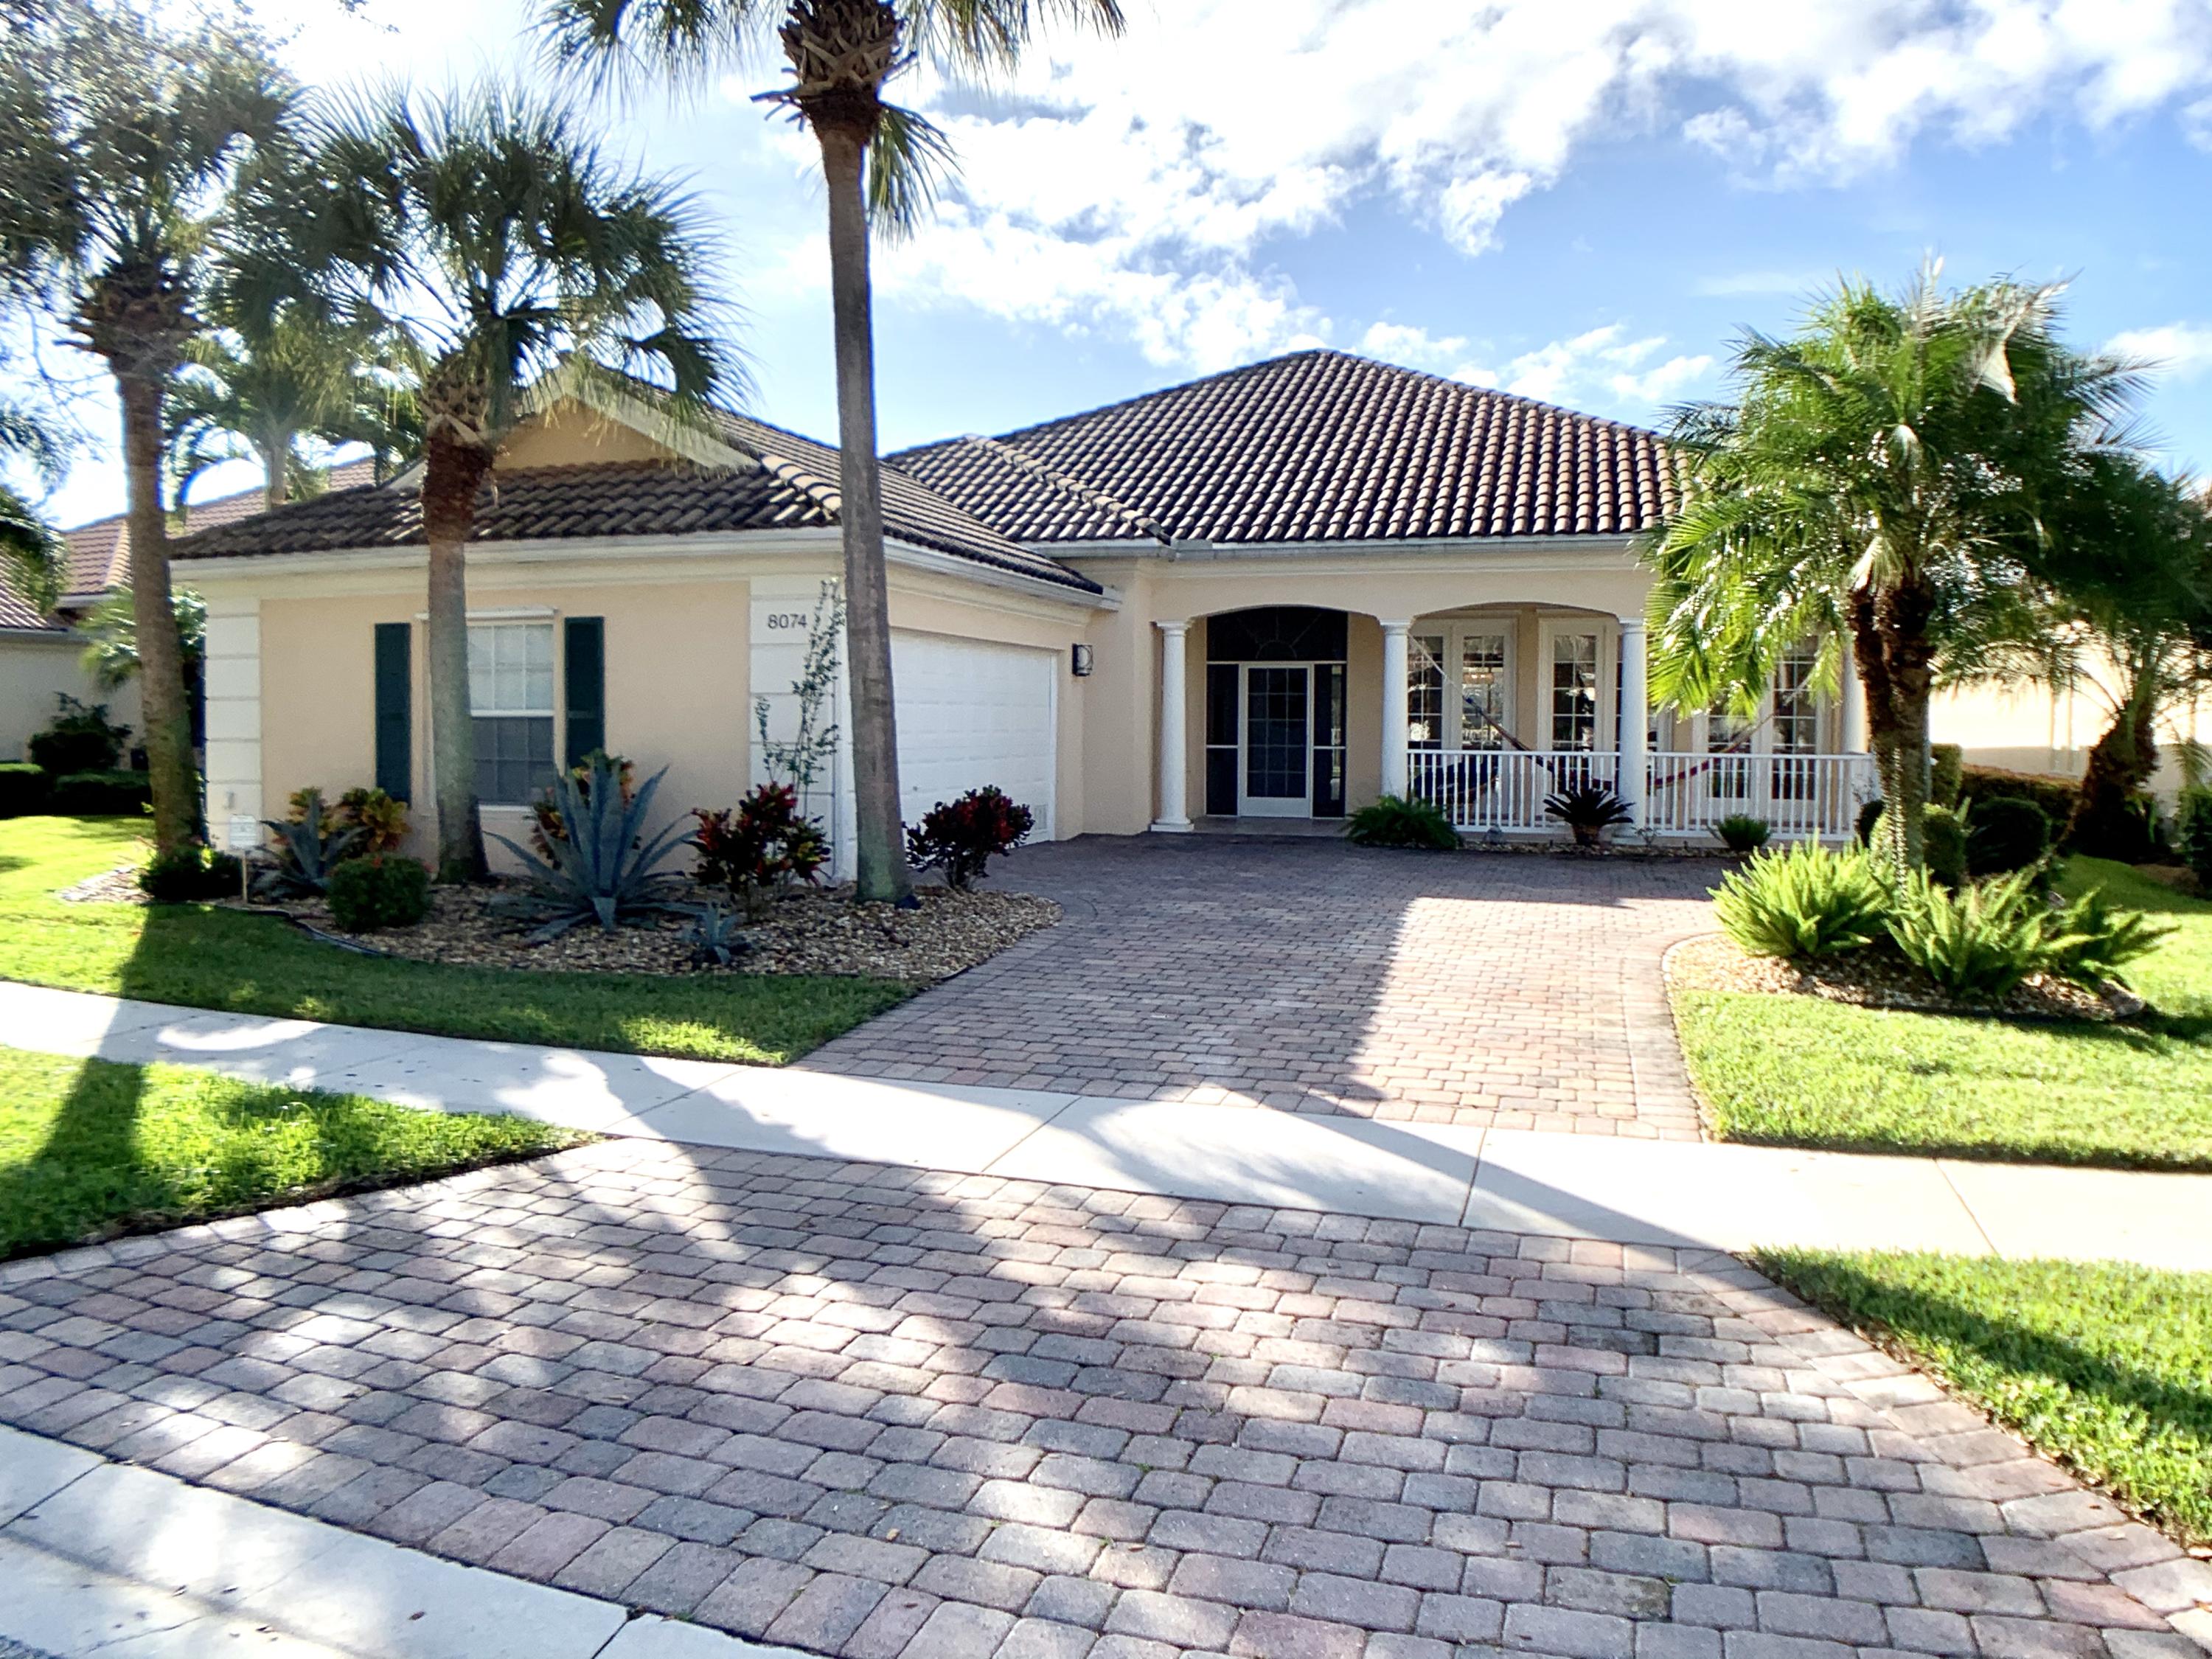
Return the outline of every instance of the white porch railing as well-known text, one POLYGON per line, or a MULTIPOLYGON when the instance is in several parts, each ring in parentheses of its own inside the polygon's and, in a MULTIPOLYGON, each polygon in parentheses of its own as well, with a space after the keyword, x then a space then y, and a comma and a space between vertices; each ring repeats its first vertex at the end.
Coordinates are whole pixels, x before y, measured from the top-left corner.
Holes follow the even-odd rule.
POLYGON ((1641 793, 1647 827, 1673 836, 1703 836, 1728 817, 1741 815, 1765 820, 1778 840, 1814 836, 1838 840, 1852 834, 1861 805, 1878 793, 1871 758, 1864 755, 1778 755, 1655 751, 1647 756, 1644 790, 1622 788, 1620 757, 1613 751, 1414 750, 1408 753, 1408 793, 1438 805, 1462 831, 1558 832, 1564 827, 1543 811, 1546 797, 1573 785, 1593 782, 1613 786, 1634 803, 1641 793))

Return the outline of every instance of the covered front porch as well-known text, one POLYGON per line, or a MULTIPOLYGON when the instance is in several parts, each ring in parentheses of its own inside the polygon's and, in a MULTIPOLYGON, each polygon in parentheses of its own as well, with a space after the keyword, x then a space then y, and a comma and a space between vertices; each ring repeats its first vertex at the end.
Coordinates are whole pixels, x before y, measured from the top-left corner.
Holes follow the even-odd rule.
POLYGON ((1310 605, 1250 606, 1183 619, 1159 619, 1158 831, 1183 832, 1194 825, 1324 826, 1384 793, 1429 800, 1465 834, 1496 837, 1559 835, 1562 826, 1544 810, 1547 797, 1579 785, 1607 785, 1628 802, 1635 830, 1657 837, 1709 841, 1713 826, 1733 816, 1761 819, 1776 836, 1839 839, 1851 833, 1863 803, 1876 793, 1854 678, 1838 700, 1814 693, 1811 651, 1788 659, 1755 717, 1651 711, 1643 619, 1577 605, 1529 601, 1462 605, 1401 617, 1310 605))

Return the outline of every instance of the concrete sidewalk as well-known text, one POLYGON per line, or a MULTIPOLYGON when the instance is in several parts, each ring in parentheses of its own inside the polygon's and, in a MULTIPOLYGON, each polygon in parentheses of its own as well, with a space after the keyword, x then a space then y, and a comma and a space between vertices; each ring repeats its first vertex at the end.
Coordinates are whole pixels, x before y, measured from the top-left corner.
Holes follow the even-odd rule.
POLYGON ((805 1659, 799 1655, 423 1553, 0 1425, 0 1659, 23 1650, 62 1659, 117 1653, 148 1659, 805 1659))
POLYGON ((1179 1197, 1656 1246, 1919 1248, 1967 1254, 2123 1260, 2168 1267, 2212 1269, 2212 1176, 2135 1173, 1531 1133, 990 1088, 900 1083, 823 1073, 457 1039, 194 1010, 10 984, 0 986, 0 1046, 138 1063, 164 1061, 287 1086, 343 1091, 428 1109, 508 1112, 603 1134, 994 1176, 1179 1197))

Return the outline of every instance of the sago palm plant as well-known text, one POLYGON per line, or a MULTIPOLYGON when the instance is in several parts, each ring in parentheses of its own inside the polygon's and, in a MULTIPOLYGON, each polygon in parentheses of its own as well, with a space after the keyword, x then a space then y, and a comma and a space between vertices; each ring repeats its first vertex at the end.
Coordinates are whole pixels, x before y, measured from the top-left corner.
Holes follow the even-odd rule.
POLYGON ((840 434, 841 492, 856 811, 857 898, 902 902, 911 896, 911 876, 903 860, 874 391, 869 234, 872 218, 878 231, 909 228, 926 210, 951 152, 941 134, 921 116, 885 100, 887 83, 920 58, 957 74, 989 73, 1015 64, 1042 22, 1086 23, 1117 33, 1123 21, 1116 0, 542 0, 544 22, 556 58, 587 74, 694 88, 727 70, 744 71, 780 47, 792 80, 761 97, 796 114, 818 142, 826 188, 840 434))

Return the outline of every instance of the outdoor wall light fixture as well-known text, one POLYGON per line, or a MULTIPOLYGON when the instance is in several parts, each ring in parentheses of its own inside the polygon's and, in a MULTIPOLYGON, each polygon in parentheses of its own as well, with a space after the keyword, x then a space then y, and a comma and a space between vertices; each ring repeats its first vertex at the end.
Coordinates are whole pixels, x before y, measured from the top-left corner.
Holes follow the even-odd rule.
POLYGON ((1071 667, 1073 675, 1077 678, 1088 678, 1093 672, 1093 647, 1088 643, 1076 643, 1072 646, 1071 667))

